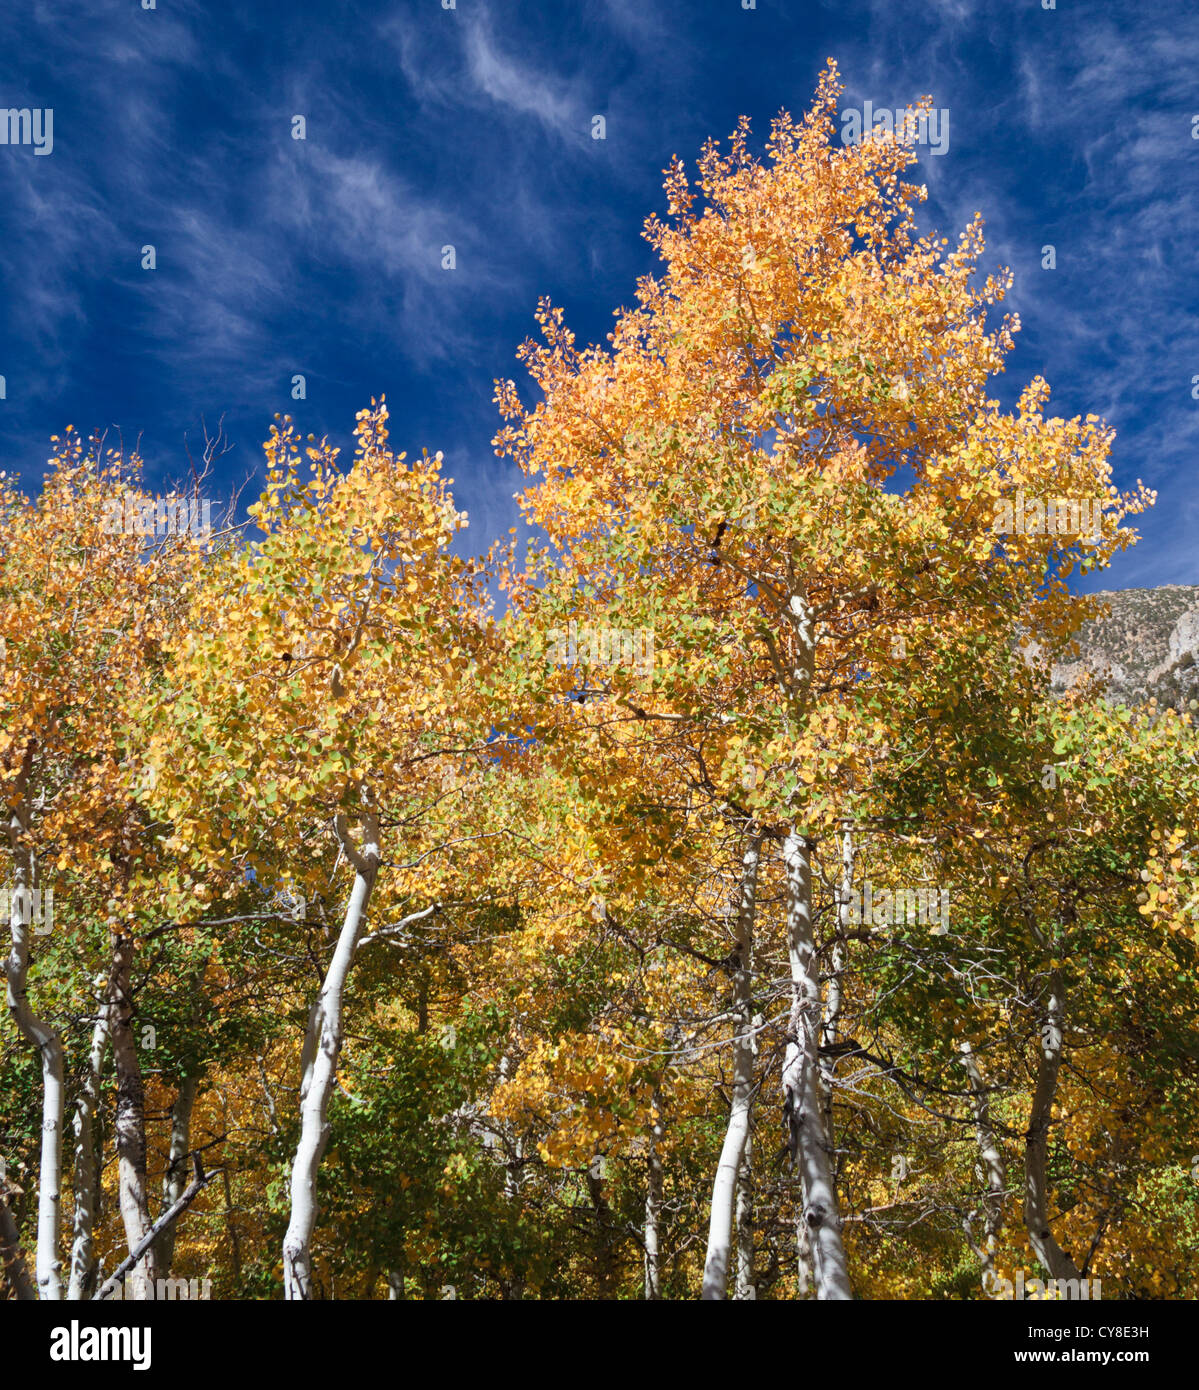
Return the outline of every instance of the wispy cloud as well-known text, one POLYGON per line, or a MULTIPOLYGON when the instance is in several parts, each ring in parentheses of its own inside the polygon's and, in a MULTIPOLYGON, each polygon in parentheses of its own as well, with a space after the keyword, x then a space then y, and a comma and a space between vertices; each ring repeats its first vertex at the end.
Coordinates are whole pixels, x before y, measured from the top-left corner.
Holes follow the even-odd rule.
POLYGON ((199 0, 174 0, 155 11, 104 0, 63 22, 53 7, 20 5, 7 14, 4 101, 56 109, 53 157, 0 149, 0 284, 9 330, 0 345, 2 463, 37 470, 47 435, 63 424, 122 424, 169 459, 200 415, 228 410, 245 468, 274 410, 293 409, 310 429, 348 432, 355 408, 386 389, 400 437, 452 453, 462 494, 475 497, 471 548, 511 523, 510 480, 490 454, 492 378, 511 374, 538 294, 562 303, 582 340, 599 341, 654 259, 638 234, 645 215, 661 208, 660 171, 675 152, 692 161, 707 135, 725 136, 746 113, 759 139, 780 107, 801 114, 827 54, 839 58, 849 105, 903 106, 926 91, 951 114, 948 155, 923 155, 914 177, 930 190, 920 223, 952 238, 981 209, 987 220, 986 268, 1010 263, 1024 331, 996 391, 1007 400, 1036 372, 1049 378, 1060 413, 1102 412, 1117 428, 1117 480, 1157 485, 1162 504, 1143 524, 1148 544, 1121 558, 1104 584, 1198 579, 1193 542, 1199 487, 1193 464, 1199 415, 1190 380, 1199 370, 1193 231, 1199 219, 1198 142, 1191 139, 1199 15, 1113 0, 1101 7, 1012 10, 1010 0, 939 0, 914 10, 886 0, 823 0, 814 7, 695 5, 689 0, 604 0, 585 6, 463 0, 450 12, 427 0, 393 0, 389 9, 235 0, 218 14, 199 0), (308 400, 291 401, 293 374, 307 376, 308 400), (142 245, 156 246, 158 269, 141 269, 142 245), (291 140, 292 115, 305 115, 307 140, 291 140), (1041 269, 1043 245, 1055 246, 1057 269, 1041 269), (592 139, 592 116, 603 114, 606 140, 592 139), (444 270, 442 247, 453 246, 455 269, 444 270))

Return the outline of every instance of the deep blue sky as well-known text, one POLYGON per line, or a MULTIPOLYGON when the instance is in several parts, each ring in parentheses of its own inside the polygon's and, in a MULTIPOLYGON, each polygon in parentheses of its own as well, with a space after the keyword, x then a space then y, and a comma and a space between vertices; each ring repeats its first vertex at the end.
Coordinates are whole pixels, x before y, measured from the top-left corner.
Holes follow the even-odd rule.
POLYGON ((1182 0, 1057 0, 925 0, 921 3, 772 0, 562 0, 396 0, 392 4, 162 0, 149 12, 136 0, 1 1, 0 106, 54 108, 53 154, 0 145, 0 375, 0 464, 36 488, 51 432, 119 425, 127 441, 141 432, 152 481, 183 476, 183 437, 224 413, 235 449, 222 460, 223 484, 261 471, 261 445, 275 411, 291 411, 303 429, 348 443, 356 410, 386 391, 396 448, 444 450, 477 552, 516 521, 517 470, 492 455, 494 376, 521 376, 513 351, 531 331, 539 293, 563 305, 580 339, 600 339, 654 258, 639 234, 644 216, 663 207, 660 171, 674 152, 692 162, 706 136, 726 137, 744 112, 760 138, 777 110, 804 111, 826 57, 836 57, 847 85, 843 106, 902 107, 926 92, 951 113, 948 153, 922 156, 916 177, 930 188, 921 223, 953 239, 977 209, 988 219, 985 267, 1011 265, 1023 331, 995 392, 1006 402, 1037 372, 1048 377, 1057 414, 1100 413, 1116 426, 1116 481, 1157 487, 1159 504, 1140 524, 1145 539, 1099 582, 1104 587, 1198 582, 1199 410, 1190 379, 1199 373, 1199 139, 1199 8, 1182 0), (291 377, 307 376, 308 400, 291 401, 291 377), (158 269, 140 268, 142 244, 157 247, 158 269), (1042 244, 1056 245, 1058 269, 1041 269, 1042 244), (292 115, 306 116, 307 141, 291 139, 292 115), (607 140, 591 139, 592 115, 606 117, 607 140), (445 243, 456 247, 457 269, 440 268, 445 243))

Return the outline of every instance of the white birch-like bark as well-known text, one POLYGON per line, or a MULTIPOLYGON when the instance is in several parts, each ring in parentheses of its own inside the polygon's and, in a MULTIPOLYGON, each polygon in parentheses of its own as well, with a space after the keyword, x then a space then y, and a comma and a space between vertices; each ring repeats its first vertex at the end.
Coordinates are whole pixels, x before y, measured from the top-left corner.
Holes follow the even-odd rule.
POLYGON ((824 1128, 824 1113, 821 1098, 819 1046, 822 1011, 812 916, 810 844, 792 829, 785 840, 783 853, 786 889, 786 911, 793 1000, 782 1078, 785 1123, 788 1129, 793 1166, 801 1175, 804 1203, 804 1218, 809 1236, 818 1297, 823 1300, 847 1300, 852 1296, 831 1161, 831 1145, 824 1128))
MULTIPOLYGON (((736 1267, 734 1296, 737 1301, 756 1301, 753 1183, 752 1174, 753 1133, 747 1135, 742 1155, 738 1178, 735 1220, 736 1224, 736 1267)), ((759 1016, 754 1017, 755 1030, 759 1025, 759 1016)), ((754 1050, 756 1058, 757 1048, 755 1031, 754 1050)))
MULTIPOLYGON (((736 1214, 737 1260, 734 1297, 738 1301, 757 1301, 755 1261, 752 1111, 751 1111, 751 1129, 746 1139, 739 1171, 736 1214)), ((752 1015, 749 1041, 751 1054, 751 1074, 756 1076, 759 1056, 759 1039, 764 1022, 762 1013, 754 1011, 752 1015)), ((756 979, 755 950, 752 934, 748 954, 751 982, 756 979)))
POLYGON ((94 1119, 99 1100, 101 1076, 110 1036, 110 1006, 106 998, 100 1002, 93 1030, 87 1065, 76 1102, 73 1126, 75 1138, 74 1163, 74 1216, 70 1276, 67 1297, 71 1302, 91 1299, 96 1275, 96 1256, 94 1244, 94 1229, 99 1193, 99 1170, 94 1131, 94 1119))
MULTIPOLYGON (((663 1133, 660 1113, 654 1120, 648 1141, 647 1172, 644 1233, 644 1296, 648 1301, 661 1299, 660 1260, 660 1220, 663 1186, 663 1166, 659 1146, 663 1133)), ((654 1105, 658 1105, 658 1098, 655 1094, 654 1105)))
MULTIPOLYGON (((99 1287, 92 1301, 105 1301, 123 1284, 128 1272, 142 1263, 161 1235, 162 1231, 182 1214, 211 1180, 211 1175, 204 1175, 198 1154, 192 1154, 194 1179, 183 1192, 177 1202, 152 1225, 141 1240, 99 1287)), ((146 1296, 153 1297, 153 1290, 146 1296)))
POLYGON ((1064 988, 1059 974, 1055 971, 1050 980, 1043 1023, 1038 1044, 1039 1054, 1035 1086, 1025 1144, 1023 1220, 1033 1250, 1053 1280, 1079 1280, 1083 1276, 1070 1255, 1061 1249, 1051 1230, 1048 1215, 1049 1200, 1047 1170, 1048 1138, 1062 1058, 1065 1011, 1064 988))
POLYGON ((1006 1172, 1003 1158, 990 1118, 989 1095, 970 1042, 964 1041, 960 1044, 961 1062, 967 1074, 971 1094, 976 1136, 987 1189, 983 1199, 983 1226, 980 1240, 974 1240, 972 1221, 968 1216, 963 1223, 967 1239, 980 1261, 983 1280, 995 1274, 994 1262, 998 1236, 1002 1223, 1006 1192, 1006 1172))
POLYGON ((806 1300, 812 1297, 815 1285, 811 1246, 808 1229, 804 1218, 802 1200, 802 1183, 800 1183, 800 1197, 796 1219, 797 1297, 806 1300))
POLYGON ((301 1131, 292 1168, 290 1191, 290 1218, 283 1245, 284 1289, 286 1300, 308 1300, 311 1296, 311 1241, 317 1214, 317 1181, 320 1163, 329 1138, 328 1107, 343 1039, 342 1007, 346 982, 358 944, 380 860, 379 824, 371 801, 367 801, 361 850, 353 843, 344 817, 338 816, 336 826, 341 847, 356 874, 337 944, 317 1001, 311 1011, 302 1061, 301 1104, 301 1131))
MULTIPOLYGON (((132 967, 134 946, 132 937, 118 930, 114 934, 109 996, 114 1064, 117 1083, 115 1134, 118 1162, 118 1194, 120 1211, 130 1254, 142 1245, 154 1224, 150 1211, 147 1177, 144 1086, 138 1052, 133 1033, 132 967)), ((129 1287, 132 1299, 153 1300, 158 1272, 156 1251, 152 1245, 135 1262, 129 1287)))
POLYGON ((752 836, 743 857, 738 910, 738 930, 733 977, 733 1010, 735 1015, 733 1049, 733 1084, 730 1114, 713 1187, 708 1240, 701 1298, 706 1301, 726 1298, 731 1259, 734 1216, 740 1169, 749 1132, 753 1089, 754 1043, 752 1008, 753 982, 753 935, 757 877, 760 854, 760 837, 752 836))
MULTIPOLYGON (((176 1099, 171 1109, 171 1131, 167 1167, 164 1173, 162 1189, 162 1211, 167 1211, 179 1200, 187 1185, 187 1158, 190 1151, 191 1120, 199 1085, 199 1077, 189 1076, 181 1081, 176 1099)), ((159 1271, 159 1278, 170 1278, 178 1224, 172 1222, 164 1230, 157 1244, 159 1271)))
POLYGON ((41 1056, 43 1084, 42 1132, 39 1168, 37 1240, 35 1262, 35 1276, 40 1299, 51 1301, 61 1300, 60 1212, 62 1168, 62 1131, 64 1107, 63 1054, 58 1034, 34 1013, 27 996, 27 986, 33 914, 28 908, 36 885, 33 853, 28 844, 28 818, 23 799, 10 814, 9 831, 13 870, 13 889, 10 899, 10 948, 5 965, 8 1010, 19 1033, 41 1056))

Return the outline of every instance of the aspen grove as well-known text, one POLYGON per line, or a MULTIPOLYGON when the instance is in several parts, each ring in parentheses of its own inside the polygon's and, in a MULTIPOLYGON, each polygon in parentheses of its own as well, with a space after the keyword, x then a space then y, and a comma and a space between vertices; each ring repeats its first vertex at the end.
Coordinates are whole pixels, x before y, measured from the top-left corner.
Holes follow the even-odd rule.
POLYGON ((981 216, 950 240, 918 229, 912 124, 934 111, 927 97, 892 129, 843 145, 831 62, 803 119, 779 115, 760 154, 748 126, 665 170, 665 212, 644 224, 659 269, 635 284, 605 343, 583 347, 549 299, 519 355, 529 381, 497 381, 495 452, 521 467, 523 534, 472 559, 441 454, 395 452, 387 399, 364 394, 351 459, 285 415, 270 428, 261 497, 242 513, 156 535, 104 520, 159 507, 136 452, 66 427, 34 497, 0 474, 0 777, 7 820, 6 1017, 0 1039, 0 1298, 82 1301, 161 1298, 164 1283, 226 1299, 985 1299, 1021 1281, 1100 1282, 1104 1299, 1199 1297, 1199 742, 1190 710, 1115 704, 1090 680, 1053 694, 1049 677, 1097 606, 1066 582, 1105 569, 1155 495, 1113 486, 1105 421, 1054 416, 1039 376, 1006 408, 988 394, 1021 325, 1002 309, 1011 274, 986 270, 981 216), (1007 526, 1031 498, 1088 499, 1084 525, 1007 526))

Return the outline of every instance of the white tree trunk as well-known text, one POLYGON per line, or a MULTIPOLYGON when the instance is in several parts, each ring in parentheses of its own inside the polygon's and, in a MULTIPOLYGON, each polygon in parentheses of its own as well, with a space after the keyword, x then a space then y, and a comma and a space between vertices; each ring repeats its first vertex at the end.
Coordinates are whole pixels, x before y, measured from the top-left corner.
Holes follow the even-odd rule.
MULTIPOLYGON (((736 1215, 737 1247, 737 1265, 734 1297, 739 1301, 757 1301, 755 1262, 752 1106, 751 1108, 751 1131, 747 1136, 739 1170, 736 1215)), ((756 1011, 752 1013, 750 1041, 751 1061, 751 1074, 756 1076, 759 1053, 759 1039, 763 1025, 763 1015, 756 1011)), ((754 939, 751 932, 750 947, 748 956, 752 987, 756 974, 754 939)))
MULTIPOLYGON (((644 1241, 645 1256, 644 1275, 644 1295, 647 1300, 658 1300, 661 1296, 660 1265, 660 1220, 663 1185, 663 1166, 659 1146, 663 1133, 661 1118, 659 1113, 653 1123, 648 1143, 644 1241)), ((654 1105, 658 1105, 658 1098, 655 1094, 654 1105)))
POLYGON ((760 854, 760 838, 753 836, 743 856, 738 913, 738 932, 733 979, 733 1009, 735 1014, 733 1050, 733 1092, 728 1123, 713 1187, 708 1241, 701 1298, 705 1300, 720 1300, 726 1298, 730 1267, 734 1215, 740 1169, 749 1133, 755 1058, 752 999, 753 991, 753 935, 757 877, 760 854))
MULTIPOLYGON (((734 1297, 738 1301, 756 1301, 753 1191, 752 1168, 753 1139, 751 1134, 746 1137, 738 1178, 736 1210, 737 1259, 734 1297)), ((755 1016, 753 1025, 758 1026, 759 1016, 755 1016)), ((756 1056, 757 1050, 755 1035, 754 1050, 756 1056)))
POLYGON ((784 1118, 788 1129, 793 1166, 801 1175, 804 1201, 804 1219, 809 1234, 818 1298, 825 1300, 849 1300, 852 1296, 831 1162, 831 1146, 825 1130, 821 1097, 819 1044, 821 1025, 821 997, 812 919, 810 847, 807 839, 791 831, 783 844, 789 953, 793 990, 793 1002, 783 1068, 784 1118))
POLYGON ((317 1001, 311 1010, 302 1063, 301 1103, 301 1131, 292 1168, 290 1191, 290 1218, 283 1245, 284 1289, 286 1300, 308 1300, 312 1291, 311 1241, 317 1214, 317 1181, 320 1163, 329 1138, 328 1107, 343 1039, 341 1012, 346 982, 363 928, 366 910, 376 878, 380 857, 378 820, 372 808, 365 815, 361 851, 353 844, 343 817, 338 817, 337 830, 342 849, 355 869, 355 878, 337 944, 317 1001))
POLYGON ((26 910, 35 888, 33 855, 27 839, 27 819, 22 802, 10 815, 9 830, 13 869, 13 890, 10 900, 10 949, 5 965, 8 1010, 21 1036, 41 1054, 43 1082, 42 1130, 39 1175, 37 1240, 35 1267, 39 1298, 52 1301, 61 1300, 60 1212, 62 1167, 62 1128, 64 1108, 63 1055, 58 1035, 34 1013, 26 995, 33 913, 26 910))
POLYGON ((1049 1132, 1062 1056, 1065 1015, 1064 989, 1059 975, 1055 972, 1050 981, 1040 1038, 1038 1066, 1025 1147, 1025 1190, 1023 1206, 1023 1219, 1032 1248, 1052 1279, 1081 1279, 1081 1273, 1072 1258, 1058 1245, 1049 1225, 1047 1162, 1049 1132))
POLYGON ((1006 1176, 1004 1160, 990 1119, 988 1091, 970 1043, 964 1040, 960 1045, 961 1063, 966 1071, 971 1092, 976 1134, 987 1189, 983 1199, 983 1225, 980 1239, 975 1241, 971 1216, 963 1222, 967 1238, 980 1261, 982 1276, 994 1275, 994 1263, 998 1234, 1002 1224, 1006 1193, 1006 1176))
MULTIPOLYGON (((179 1199, 188 1185, 187 1160, 190 1149, 191 1120, 200 1080, 194 1075, 182 1079, 171 1113, 172 1124, 167 1167, 164 1174, 162 1192, 162 1211, 168 1211, 179 1199)), ((171 1223, 164 1231, 157 1245, 160 1278, 169 1278, 172 1269, 177 1227, 177 1223, 171 1223)))
POLYGON ((67 1295, 69 1301, 89 1300, 93 1292, 96 1273, 96 1257, 94 1245, 94 1227, 99 1194, 99 1171, 94 1132, 94 1119, 99 1099, 102 1070, 110 1035, 110 1005, 102 998, 94 1025, 87 1066, 76 1103, 73 1127, 75 1138, 74 1165, 74 1213, 70 1279, 67 1295))
POLYGON ((799 1200, 797 1204, 796 1229, 797 1297, 806 1300, 812 1297, 815 1285, 812 1257, 811 1243, 803 1212, 802 1183, 799 1183, 799 1200))
MULTIPOLYGON (((133 1033, 132 965, 134 949, 132 936, 120 931, 114 933, 109 999, 111 1010, 113 1054, 117 1085, 115 1133, 118 1162, 118 1191, 120 1211, 130 1254, 141 1245, 154 1225, 150 1212, 147 1179, 144 1088, 139 1057, 133 1033)), ((156 1250, 151 1246, 133 1265, 130 1297, 139 1300, 153 1300, 158 1275, 156 1250)))

